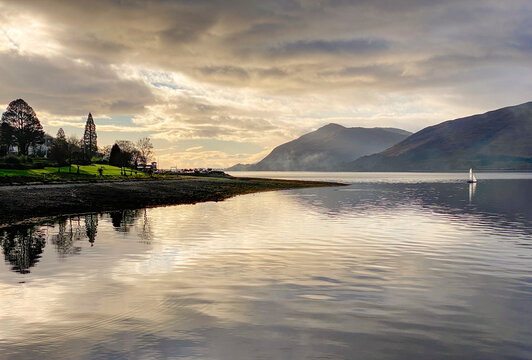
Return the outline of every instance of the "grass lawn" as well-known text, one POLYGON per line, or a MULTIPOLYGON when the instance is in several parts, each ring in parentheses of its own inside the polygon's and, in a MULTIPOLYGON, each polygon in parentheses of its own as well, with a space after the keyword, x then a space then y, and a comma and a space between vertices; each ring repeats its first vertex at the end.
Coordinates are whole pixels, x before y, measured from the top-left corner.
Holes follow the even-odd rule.
MULTIPOLYGON (((99 177, 98 169, 103 168, 103 177, 121 177, 121 168, 108 165, 90 164, 92 165, 81 165, 79 168, 79 177, 77 173, 77 165, 72 165, 71 172, 69 173, 69 166, 61 167, 59 172, 57 167, 46 167, 43 169, 16 170, 12 169, 0 169, 0 176, 15 176, 54 179, 82 177, 86 178, 93 177, 99 177)), ((149 176, 141 172, 137 172, 136 177, 144 177, 149 176)), ((133 170, 133 176, 135 176, 135 172, 133 170)), ((128 170, 128 175, 130 174, 128 170)))

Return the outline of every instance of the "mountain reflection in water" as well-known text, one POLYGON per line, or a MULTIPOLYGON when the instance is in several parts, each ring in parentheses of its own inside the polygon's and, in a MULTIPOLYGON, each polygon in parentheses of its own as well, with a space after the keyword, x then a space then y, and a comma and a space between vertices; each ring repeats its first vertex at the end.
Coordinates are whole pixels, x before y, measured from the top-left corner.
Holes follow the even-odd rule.
MULTIPOLYGON (((475 189, 460 180, 433 181, 433 174, 407 175, 407 181, 398 181, 381 174, 382 181, 360 181, 354 173, 349 187, 304 189, 237 196, 224 202, 120 211, 60 218, 43 224, 19 225, 0 230, 0 241, 6 265, 0 268, 0 358, 12 359, 146 359, 189 358, 195 359, 326 358, 367 359, 501 358, 532 359, 532 314, 528 311, 532 300, 532 207, 532 176, 488 178, 481 173, 475 189)), ((319 173, 316 178, 345 179, 349 176, 319 173)))
POLYGON ((327 189, 318 189, 310 196, 301 196, 299 200, 319 210, 320 208, 330 214, 339 214, 362 215, 374 211, 387 210, 404 206, 418 207, 427 211, 456 216, 470 215, 475 216, 477 221, 497 222, 500 226, 516 226, 524 231, 531 231, 532 207, 529 203, 532 199, 532 182, 528 180, 490 180, 480 184, 456 183, 428 183, 406 184, 383 183, 375 184, 355 184, 347 188, 336 188, 334 192, 327 189))

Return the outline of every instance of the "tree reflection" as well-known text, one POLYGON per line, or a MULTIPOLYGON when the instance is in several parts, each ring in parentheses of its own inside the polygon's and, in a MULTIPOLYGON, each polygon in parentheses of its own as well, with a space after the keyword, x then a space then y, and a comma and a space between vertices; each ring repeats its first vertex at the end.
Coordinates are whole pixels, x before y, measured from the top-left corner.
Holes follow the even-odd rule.
POLYGON ((81 246, 75 246, 75 242, 81 240, 82 234, 80 226, 78 220, 78 225, 74 229, 72 218, 66 218, 58 220, 58 233, 53 235, 51 239, 52 243, 56 246, 56 249, 60 257, 65 257, 71 255, 79 254, 81 250, 81 246))
POLYGON ((92 247, 94 244, 97 232, 98 222, 98 215, 96 214, 87 214, 89 215, 85 215, 85 224, 86 234, 92 247))
POLYGON ((147 209, 143 209, 143 219, 142 228, 140 232, 139 230, 139 236, 142 242, 147 244, 151 242, 152 238, 151 222, 147 214, 147 209))
POLYGON ((30 273, 29 269, 37 263, 44 249, 46 243, 45 236, 42 230, 35 227, 36 226, 20 225, 8 228, 0 231, 0 243, 4 253, 5 260, 12 265, 12 270, 23 274, 30 273))
POLYGON ((152 237, 151 222, 148 216, 147 209, 138 209, 134 210, 122 210, 109 213, 113 227, 117 231, 126 233, 131 231, 137 221, 139 223, 135 230, 136 230, 140 239, 140 242, 148 244, 151 242, 152 237))
POLYGON ((141 216, 141 210, 136 210, 124 210, 112 212, 109 214, 111 218, 112 224, 116 231, 121 232, 129 232, 137 219, 141 216))

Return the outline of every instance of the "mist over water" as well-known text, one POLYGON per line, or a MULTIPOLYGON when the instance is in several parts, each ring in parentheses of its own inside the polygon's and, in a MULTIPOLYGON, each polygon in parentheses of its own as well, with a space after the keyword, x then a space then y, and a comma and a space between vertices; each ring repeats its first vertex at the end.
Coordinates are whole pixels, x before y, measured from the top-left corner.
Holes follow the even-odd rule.
POLYGON ((532 302, 532 174, 479 173, 476 186, 465 183, 465 174, 279 173, 239 173, 235 175, 312 179, 347 182, 351 186, 270 192, 239 196, 225 201, 66 217, 38 225, 20 225, 0 230, 0 243, 4 261, 0 265, 0 359, 162 359, 171 358, 208 359, 432 359, 437 358, 532 359, 532 315, 529 310, 532 302))

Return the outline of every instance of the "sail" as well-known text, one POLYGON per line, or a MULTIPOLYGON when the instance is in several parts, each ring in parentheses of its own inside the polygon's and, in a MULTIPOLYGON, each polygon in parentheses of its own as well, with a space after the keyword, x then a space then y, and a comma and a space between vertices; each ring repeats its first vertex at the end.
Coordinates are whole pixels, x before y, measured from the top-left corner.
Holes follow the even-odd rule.
POLYGON ((473 173, 472 168, 470 168, 469 173, 469 178, 468 182, 471 183, 476 183, 477 181, 477 180, 473 173))

